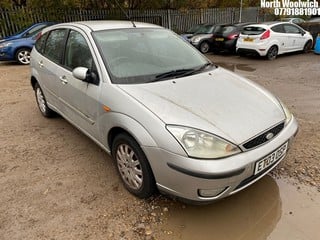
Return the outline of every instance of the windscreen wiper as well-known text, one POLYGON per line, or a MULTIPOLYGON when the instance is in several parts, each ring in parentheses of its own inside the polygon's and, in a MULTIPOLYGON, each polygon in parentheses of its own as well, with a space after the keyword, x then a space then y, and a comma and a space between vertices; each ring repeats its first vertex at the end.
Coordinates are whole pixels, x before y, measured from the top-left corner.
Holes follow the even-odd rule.
POLYGON ((212 64, 208 62, 208 63, 205 64, 201 66, 196 68, 184 69, 179 69, 166 72, 155 76, 155 79, 149 82, 153 82, 169 78, 173 78, 187 76, 192 75, 196 73, 200 72, 212 64))

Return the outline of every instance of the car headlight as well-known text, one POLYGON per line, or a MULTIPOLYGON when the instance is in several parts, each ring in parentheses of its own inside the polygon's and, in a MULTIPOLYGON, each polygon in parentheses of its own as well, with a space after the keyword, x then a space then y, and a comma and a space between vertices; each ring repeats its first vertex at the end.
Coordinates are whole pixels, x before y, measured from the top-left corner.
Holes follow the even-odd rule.
POLYGON ((191 42, 199 42, 201 38, 199 37, 195 37, 191 39, 191 42))
POLYGON ((2 43, 0 44, 0 48, 4 48, 9 46, 13 44, 9 42, 7 43, 2 43))
POLYGON ((242 152, 239 148, 233 144, 219 137, 209 133, 199 130, 183 126, 167 125, 168 130, 182 146, 188 155, 190 157, 206 159, 210 159, 221 158, 236 154, 242 152))
POLYGON ((286 106, 286 105, 279 100, 280 103, 282 108, 285 115, 286 121, 285 119, 285 124, 287 124, 292 118, 292 114, 286 106))

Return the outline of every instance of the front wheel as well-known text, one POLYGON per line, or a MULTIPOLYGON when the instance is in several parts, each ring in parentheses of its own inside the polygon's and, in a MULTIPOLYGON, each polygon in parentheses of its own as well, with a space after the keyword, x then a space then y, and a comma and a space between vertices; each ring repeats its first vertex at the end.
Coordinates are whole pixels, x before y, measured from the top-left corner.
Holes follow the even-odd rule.
POLYGON ((112 146, 112 155, 116 163, 117 169, 120 176, 124 185, 129 192, 136 196, 140 198, 148 198, 155 192, 156 188, 154 177, 151 168, 145 155, 139 145, 132 137, 127 134, 121 133, 115 137, 112 146))
POLYGON ((278 50, 277 46, 273 45, 275 46, 270 47, 270 48, 267 53, 267 58, 268 60, 272 60, 276 59, 276 58, 278 54, 278 50))
POLYGON ((311 50, 312 46, 312 41, 310 40, 308 40, 304 46, 303 51, 305 53, 309 52, 311 50))
POLYGON ((199 51, 200 49, 201 53, 205 53, 204 54, 209 52, 210 48, 210 46, 208 42, 203 42, 200 44, 199 51))
POLYGON ((21 48, 23 49, 19 49, 16 53, 16 60, 19 64, 26 65, 30 64, 30 56, 31 50, 27 48, 21 48))

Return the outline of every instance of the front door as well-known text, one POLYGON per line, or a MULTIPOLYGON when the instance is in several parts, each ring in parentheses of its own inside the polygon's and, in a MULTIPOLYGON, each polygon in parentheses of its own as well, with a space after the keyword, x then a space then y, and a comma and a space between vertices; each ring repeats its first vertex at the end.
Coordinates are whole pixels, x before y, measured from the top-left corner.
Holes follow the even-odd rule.
POLYGON ((284 27, 284 29, 288 37, 289 45, 289 50, 292 51, 297 51, 302 49, 303 47, 304 41, 301 30, 297 27, 293 25, 285 24, 284 27))
POLYGON ((85 82, 75 78, 72 74, 72 70, 78 67, 84 67, 91 71, 95 72, 98 76, 93 58, 87 41, 84 34, 74 30, 70 30, 66 45, 63 64, 57 70, 57 75, 61 84, 60 97, 61 105, 62 103, 61 111, 64 116, 91 136, 97 138, 98 134, 97 125, 96 123, 99 105, 98 101, 100 93, 99 83, 95 84, 85 82))

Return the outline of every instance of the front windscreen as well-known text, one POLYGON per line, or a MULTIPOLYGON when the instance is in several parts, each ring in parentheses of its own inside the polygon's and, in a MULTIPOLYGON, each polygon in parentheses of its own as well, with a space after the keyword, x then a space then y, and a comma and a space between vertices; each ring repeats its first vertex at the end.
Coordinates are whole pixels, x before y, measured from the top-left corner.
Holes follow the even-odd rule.
POLYGON ((190 69, 196 69, 208 63, 208 60, 189 44, 184 41, 177 35, 166 29, 161 29, 133 28, 131 29, 124 29, 97 31, 93 33, 95 41, 104 60, 113 83, 128 84, 144 83, 163 80, 167 76, 173 76, 173 73, 184 73, 183 70, 189 70, 184 72, 191 73, 190 69))

